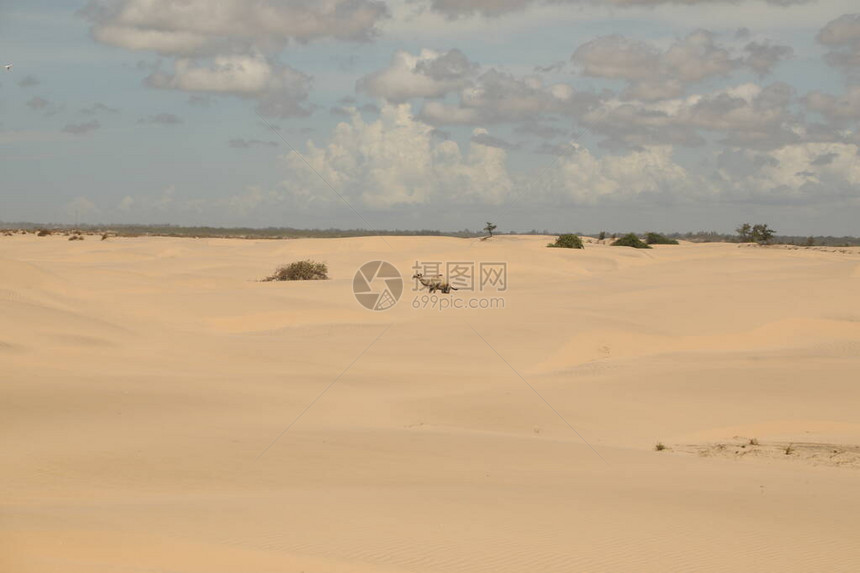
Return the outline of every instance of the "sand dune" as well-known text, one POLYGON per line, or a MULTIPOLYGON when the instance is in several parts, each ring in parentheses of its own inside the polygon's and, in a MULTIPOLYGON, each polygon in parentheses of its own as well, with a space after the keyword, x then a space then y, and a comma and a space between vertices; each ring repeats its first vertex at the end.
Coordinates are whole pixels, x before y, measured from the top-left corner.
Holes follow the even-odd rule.
POLYGON ((486 241, 436 237, 264 240, 129 238, 78 241, 18 235, 0 240, 0 571, 21 572, 380 572, 665 571, 669 570, 854 571, 860 569, 857 516, 860 509, 860 383, 860 249, 818 250, 683 244, 640 251, 590 243, 583 252, 544 248, 550 237, 502 236, 486 241), (502 309, 416 310, 410 278, 415 261, 506 262, 509 282, 502 309), (408 280, 401 301, 385 313, 364 310, 351 294, 355 270, 370 260, 390 260, 408 280), (259 282, 277 266, 304 257, 327 262, 332 280, 295 283, 259 282))

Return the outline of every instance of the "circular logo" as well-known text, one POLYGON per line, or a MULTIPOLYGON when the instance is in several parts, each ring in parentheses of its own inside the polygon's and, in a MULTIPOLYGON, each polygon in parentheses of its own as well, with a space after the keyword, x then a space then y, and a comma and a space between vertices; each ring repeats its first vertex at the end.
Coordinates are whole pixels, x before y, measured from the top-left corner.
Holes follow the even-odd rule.
POLYGON ((367 309, 375 311, 382 311, 390 309, 397 303, 403 291, 403 280, 398 270, 391 264, 385 261, 371 261, 361 266, 355 274, 353 284, 353 292, 358 302, 367 309))

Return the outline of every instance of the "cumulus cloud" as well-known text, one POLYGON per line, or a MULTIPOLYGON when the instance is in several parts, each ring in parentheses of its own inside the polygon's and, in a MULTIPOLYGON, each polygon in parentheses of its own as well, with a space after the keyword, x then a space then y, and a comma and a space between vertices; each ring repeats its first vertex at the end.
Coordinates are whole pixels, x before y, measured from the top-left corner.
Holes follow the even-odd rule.
POLYGON ((616 99, 607 100, 583 117, 582 122, 596 133, 606 136, 609 144, 629 146, 668 144, 701 145, 706 141, 701 132, 711 133, 721 137, 723 142, 734 146, 768 148, 778 147, 798 140, 802 121, 790 110, 795 91, 785 83, 777 82, 764 87, 753 84, 744 84, 707 94, 698 94, 682 98, 657 102, 628 102, 616 99))
POLYGON ((582 146, 574 144, 558 152, 559 158, 545 176, 534 182, 529 192, 534 199, 543 203, 561 200, 588 205, 622 202, 629 204, 642 200, 650 204, 665 200, 676 204, 687 201, 726 202, 745 202, 763 204, 785 204, 858 201, 857 187, 860 182, 860 164, 855 160, 859 147, 851 144, 817 143, 788 144, 768 151, 736 148, 728 148, 718 152, 713 172, 686 168, 675 159, 673 146, 647 146, 625 153, 598 156, 582 146))
POLYGON ((436 98, 469 85, 479 66, 471 61, 456 48, 446 52, 442 53, 431 50, 422 50, 417 56, 403 50, 395 52, 388 67, 363 77, 356 83, 356 90, 375 97, 383 98, 391 102, 400 103, 412 98, 436 98))
POLYGON ((837 96, 817 91, 813 91, 804 98, 804 102, 808 109, 819 113, 829 121, 836 122, 860 119, 860 86, 850 86, 842 96, 837 96))
POLYGON ((470 142, 478 144, 508 150, 514 150, 519 148, 519 145, 507 141, 503 139, 489 134, 487 130, 480 128, 474 129, 470 142))
POLYGON ((560 154, 560 158, 538 184, 543 194, 552 199, 554 194, 559 194, 558 198, 581 204, 595 204, 608 201, 630 200, 663 194, 683 197, 703 191, 698 179, 674 161, 672 146, 650 146, 624 154, 597 156, 586 148, 577 144, 572 144, 560 154))
MULTIPOLYGON (((496 17, 509 13, 523 10, 534 5, 563 4, 607 4, 611 6, 624 7, 655 6, 665 4, 697 4, 720 3, 726 0, 431 0, 430 4, 432 9, 450 18, 459 18, 477 14, 488 17, 496 17)), ((810 0, 765 0, 770 4, 783 6, 803 3, 810 0)))
POLYGON ((462 90, 459 94, 459 102, 455 104, 436 101, 425 102, 420 115, 423 120, 436 124, 459 124, 482 125, 506 122, 533 121, 549 113, 579 116, 599 101, 595 94, 578 91, 564 83, 546 84, 537 76, 520 77, 491 68, 477 77, 473 85, 462 90))
POLYGON ((856 200, 860 183, 860 165, 855 158, 860 148, 852 144, 815 142, 786 145, 763 154, 752 150, 738 150, 732 160, 719 164, 716 175, 723 194, 738 199, 785 203, 796 202, 856 200))
POLYGON ((595 77, 626 80, 628 85, 622 96, 626 99, 635 99, 651 101, 682 96, 690 85, 712 77, 725 77, 744 66, 751 68, 760 75, 768 74, 778 62, 792 55, 791 48, 766 42, 750 42, 744 47, 745 56, 734 55, 728 47, 718 44, 714 34, 705 30, 697 30, 676 41, 665 50, 661 50, 651 44, 617 35, 599 37, 580 46, 570 58, 579 67, 583 75, 595 77))
POLYGON ((311 79, 304 74, 288 66, 271 61, 261 56, 224 56, 215 58, 207 65, 190 59, 180 58, 175 61, 172 73, 157 70, 146 78, 146 84, 156 88, 229 95, 258 101, 257 110, 264 115, 278 117, 307 116, 311 111, 301 104, 307 98, 311 79))
POLYGON ((211 56, 225 54, 275 53, 290 41, 305 42, 327 38, 356 41, 367 40, 375 34, 377 23, 388 14, 385 3, 377 0, 327 0, 312 2, 300 0, 247 2, 243 0, 186 0, 179 2, 172 0, 91 0, 80 13, 90 22, 92 35, 99 42, 132 50, 152 51, 167 56, 211 56))
POLYGON ((860 14, 845 14, 827 23, 819 32, 817 36, 817 41, 831 50, 824 57, 832 65, 840 68, 855 75, 860 67, 860 14))
MULTIPOLYGON (((456 142, 435 137, 433 127, 413 118, 409 104, 389 105, 382 107, 379 119, 369 124, 356 113, 350 122, 339 123, 326 147, 317 147, 310 141, 304 157, 322 177, 343 195, 368 207, 386 209, 399 206, 420 205, 442 202, 465 203, 498 203, 511 192, 513 184, 506 165, 507 155, 505 149, 472 142, 464 153, 456 142)), ((333 201, 330 191, 295 153, 290 153, 285 159, 293 174, 288 184, 295 194, 333 201)))
POLYGON ((376 34, 378 23, 388 15, 386 4, 379 0, 324 0, 317 2, 302 0, 263 0, 252 2, 241 0, 183 0, 91 0, 80 13, 91 23, 91 33, 97 41, 129 50, 154 52, 173 59, 173 71, 163 71, 158 63, 146 79, 147 84, 155 88, 180 90, 200 95, 229 95, 257 101, 257 112, 274 117, 307 116, 311 110, 302 105, 308 94, 311 79, 305 74, 276 61, 274 56, 292 41, 302 43, 323 39, 366 41, 376 34))
POLYGON ((778 63, 793 56, 793 49, 788 46, 772 44, 768 41, 761 42, 753 41, 747 44, 744 48, 746 55, 744 59, 744 64, 761 76, 769 74, 778 63))

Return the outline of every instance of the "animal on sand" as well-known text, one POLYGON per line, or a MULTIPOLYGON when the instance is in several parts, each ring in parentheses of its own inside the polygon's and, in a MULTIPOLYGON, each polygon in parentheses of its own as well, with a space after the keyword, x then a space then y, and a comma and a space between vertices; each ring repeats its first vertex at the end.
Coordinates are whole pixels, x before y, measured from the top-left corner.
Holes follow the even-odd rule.
POLYGON ((437 290, 447 294, 452 290, 459 290, 450 285, 449 282, 440 275, 430 276, 426 277, 421 273, 416 273, 412 278, 418 280, 423 286, 428 288, 429 292, 434 294, 437 290))

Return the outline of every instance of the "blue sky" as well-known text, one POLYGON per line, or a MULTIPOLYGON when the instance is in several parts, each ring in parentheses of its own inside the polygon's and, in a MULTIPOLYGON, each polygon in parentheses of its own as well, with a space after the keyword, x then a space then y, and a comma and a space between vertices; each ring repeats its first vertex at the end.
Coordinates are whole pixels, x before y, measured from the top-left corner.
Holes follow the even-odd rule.
POLYGON ((741 222, 767 221, 780 232, 796 234, 860 234, 860 173, 857 122, 860 117, 860 20, 849 1, 813 1, 789 4, 761 2, 587 0, 548 2, 538 0, 270 1, 261 3, 147 0, 61 2, 40 0, 0 4, 0 57, 15 68, 0 75, 0 221, 191 224, 268 226, 475 229, 491 218, 504 230, 731 230, 741 222))

